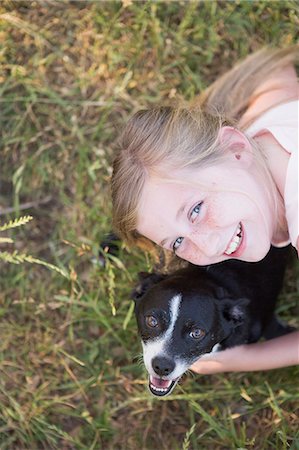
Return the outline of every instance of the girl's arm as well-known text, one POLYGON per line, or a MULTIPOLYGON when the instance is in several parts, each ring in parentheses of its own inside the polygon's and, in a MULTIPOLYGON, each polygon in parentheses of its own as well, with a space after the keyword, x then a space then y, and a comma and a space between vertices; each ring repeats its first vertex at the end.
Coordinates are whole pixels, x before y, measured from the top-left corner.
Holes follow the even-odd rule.
POLYGON ((295 332, 270 340, 253 344, 243 345, 222 351, 209 354, 200 359, 191 366, 191 370, 200 374, 210 374, 224 372, 243 372, 267 370, 295 365, 299 363, 299 332, 295 332))

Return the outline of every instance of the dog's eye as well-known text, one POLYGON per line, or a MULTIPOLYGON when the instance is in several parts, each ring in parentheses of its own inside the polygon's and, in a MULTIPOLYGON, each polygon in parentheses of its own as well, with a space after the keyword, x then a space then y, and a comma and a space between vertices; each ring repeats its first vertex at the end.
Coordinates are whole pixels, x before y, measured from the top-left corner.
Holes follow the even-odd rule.
POLYGON ((194 339, 200 339, 205 336, 205 331, 199 328, 196 328, 192 329, 190 333, 190 337, 192 337, 194 339))
POLYGON ((148 316, 146 316, 145 321, 147 326, 153 328, 157 327, 158 326, 158 322, 156 318, 154 316, 150 315, 148 316))

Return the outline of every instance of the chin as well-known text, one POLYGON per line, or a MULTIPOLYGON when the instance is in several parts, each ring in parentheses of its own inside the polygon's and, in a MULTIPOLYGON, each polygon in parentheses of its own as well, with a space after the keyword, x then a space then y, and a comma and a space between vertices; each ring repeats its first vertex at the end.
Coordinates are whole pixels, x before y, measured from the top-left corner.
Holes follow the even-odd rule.
POLYGON ((271 245, 270 241, 268 245, 261 246, 257 249, 254 252, 254 253, 251 258, 246 259, 246 261, 251 262, 256 262, 260 261, 265 258, 265 257, 269 252, 271 245))

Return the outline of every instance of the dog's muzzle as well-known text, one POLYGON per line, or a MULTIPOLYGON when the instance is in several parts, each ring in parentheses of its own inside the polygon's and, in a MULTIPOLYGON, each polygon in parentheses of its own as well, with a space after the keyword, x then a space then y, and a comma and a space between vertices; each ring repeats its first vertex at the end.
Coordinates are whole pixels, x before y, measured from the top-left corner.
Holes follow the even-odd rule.
POLYGON ((171 379, 167 379, 175 369, 175 362, 172 360, 163 356, 157 356, 152 359, 151 365, 153 370, 157 376, 150 375, 149 380, 149 388, 152 394, 159 396, 165 396, 169 394, 173 389, 177 382, 179 378, 171 379))

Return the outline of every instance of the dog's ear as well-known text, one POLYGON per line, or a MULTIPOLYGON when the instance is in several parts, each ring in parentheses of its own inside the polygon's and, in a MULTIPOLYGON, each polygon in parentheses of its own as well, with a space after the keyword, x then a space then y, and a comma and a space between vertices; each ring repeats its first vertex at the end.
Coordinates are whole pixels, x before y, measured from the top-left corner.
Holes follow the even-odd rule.
POLYGON ((135 301, 139 300, 147 291, 150 288, 161 281, 166 278, 166 275, 159 273, 154 272, 150 273, 146 272, 139 272, 138 275, 139 280, 137 284, 131 293, 131 298, 135 301))
POLYGON ((224 319, 234 328, 245 322, 247 315, 247 306, 249 303, 249 299, 245 298, 235 300, 229 299, 223 300, 219 302, 221 311, 224 319))

